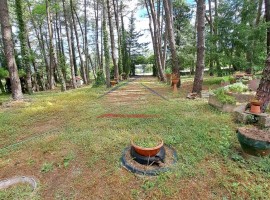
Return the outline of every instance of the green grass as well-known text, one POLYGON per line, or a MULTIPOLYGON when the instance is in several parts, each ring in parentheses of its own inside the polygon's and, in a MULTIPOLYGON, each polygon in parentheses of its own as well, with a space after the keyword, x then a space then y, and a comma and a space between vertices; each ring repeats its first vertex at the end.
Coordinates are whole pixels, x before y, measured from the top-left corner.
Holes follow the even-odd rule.
MULTIPOLYGON (((7 149, 0 149, 0 177, 4 177, 8 174, 24 173, 38 177, 40 185, 39 192, 41 199, 49 198, 54 199, 82 199, 91 195, 92 199, 195 199, 199 196, 203 199, 261 199, 267 199, 270 195, 269 187, 270 171, 270 158, 243 159, 235 132, 238 125, 234 123, 231 115, 219 112, 211 107, 203 100, 188 100, 184 98, 175 98, 168 101, 155 101, 143 104, 138 107, 110 104, 105 102, 103 98, 97 99, 105 90, 104 88, 86 88, 69 91, 65 93, 42 92, 29 97, 31 101, 18 106, 9 108, 0 112, 0 143, 1 147, 10 145, 7 149), (171 171, 155 177, 137 177, 122 168, 119 160, 125 147, 130 146, 130 139, 137 134, 142 134, 146 132, 161 137, 167 145, 174 147, 178 155, 178 161, 171 171), (136 118, 96 118, 103 113, 140 114, 155 114, 161 117, 144 119, 136 118), (16 145, 12 144, 32 138, 16 145)), ((8 191, 3 191, 1 195, 8 195, 8 191)))
POLYGON ((33 194, 32 187, 26 184, 18 184, 20 185, 13 186, 9 188, 2 190, 0 190, 0 199, 6 200, 10 199, 17 200, 27 200, 31 199, 35 200, 40 199, 36 193, 34 197, 33 194))

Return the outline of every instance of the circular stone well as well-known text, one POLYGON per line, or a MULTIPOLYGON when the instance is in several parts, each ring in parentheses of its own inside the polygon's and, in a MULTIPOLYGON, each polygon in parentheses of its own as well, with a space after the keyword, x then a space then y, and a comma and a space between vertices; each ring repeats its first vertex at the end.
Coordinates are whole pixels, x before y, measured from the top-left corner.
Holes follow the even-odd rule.
POLYGON ((172 165, 176 163, 177 159, 177 155, 175 150, 173 148, 166 145, 164 145, 164 149, 166 153, 165 160, 164 158, 164 163, 160 162, 158 164, 156 163, 152 165, 145 165, 141 164, 134 160, 134 159, 131 155, 131 146, 128 147, 124 149, 121 159, 121 160, 123 167, 127 169, 127 170, 137 174, 143 175, 154 176, 159 174, 160 173, 168 171, 172 165))

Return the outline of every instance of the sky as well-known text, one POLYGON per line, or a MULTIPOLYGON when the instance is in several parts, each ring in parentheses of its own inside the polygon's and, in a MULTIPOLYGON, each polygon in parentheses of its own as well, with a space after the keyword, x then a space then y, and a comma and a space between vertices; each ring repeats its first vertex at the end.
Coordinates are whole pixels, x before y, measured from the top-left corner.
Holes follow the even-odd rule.
MULTIPOLYGON (((136 15, 136 31, 143 31, 141 32, 145 34, 141 37, 140 37, 138 41, 141 43, 147 42, 151 42, 150 43, 148 47, 151 52, 153 49, 151 35, 149 29, 149 20, 147 16, 145 18, 145 16, 147 13, 146 9, 142 9, 138 8, 135 17, 136 15)), ((135 9, 138 2, 138 0, 131 0, 133 1, 129 2, 129 8, 130 10, 135 9)), ((185 1, 189 4, 192 4, 196 1, 192 0, 187 0, 185 1)))

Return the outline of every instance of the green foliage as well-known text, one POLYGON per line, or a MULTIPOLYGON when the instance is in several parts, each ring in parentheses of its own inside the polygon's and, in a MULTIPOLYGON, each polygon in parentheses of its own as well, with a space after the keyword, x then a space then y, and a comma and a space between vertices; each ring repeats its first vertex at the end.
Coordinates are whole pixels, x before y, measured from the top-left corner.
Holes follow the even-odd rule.
POLYGON ((165 69, 165 74, 171 74, 172 73, 172 69, 169 67, 165 69))
POLYGON ((42 174, 43 173, 46 173, 52 171, 53 169, 53 163, 46 163, 48 162, 44 163, 41 169, 42 174))
POLYGON ((225 86, 224 89, 226 91, 235 92, 240 93, 249 91, 248 90, 248 86, 244 85, 242 82, 238 82, 230 85, 225 86))
POLYGON ((229 77, 213 77, 205 79, 203 83, 205 84, 203 85, 219 85, 223 82, 225 82, 229 80, 229 77))
POLYGON ((234 104, 236 103, 236 99, 234 97, 227 95, 225 89, 223 88, 218 88, 218 89, 214 91, 214 93, 217 98, 221 103, 226 104, 234 104))
POLYGON ((9 77, 9 73, 8 70, 4 69, 5 68, 0 67, 0 79, 2 79, 8 77, 9 77))
POLYGON ((101 70, 97 72, 97 77, 93 86, 93 87, 97 87, 105 84, 106 83, 105 76, 103 72, 103 70, 101 70))

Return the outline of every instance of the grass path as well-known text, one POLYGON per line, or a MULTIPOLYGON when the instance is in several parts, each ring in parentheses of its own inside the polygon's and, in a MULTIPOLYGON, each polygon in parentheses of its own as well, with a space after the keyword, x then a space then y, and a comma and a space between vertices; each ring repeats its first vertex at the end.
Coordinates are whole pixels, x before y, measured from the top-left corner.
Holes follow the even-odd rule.
MULTIPOLYGON (((221 113, 209 106, 205 99, 190 100, 184 99, 190 87, 190 82, 184 82, 179 94, 172 94, 170 87, 157 82, 152 78, 140 78, 100 98, 107 90, 103 88, 93 88, 87 87, 62 93, 58 92, 44 92, 33 95, 28 102, 18 102, 0 109, 0 179, 20 175, 35 176, 39 182, 38 192, 35 196, 36 199, 268 199, 270 195, 269 185, 270 169, 270 158, 245 160, 242 156, 240 148, 236 138, 235 130, 238 125, 234 123, 230 114, 221 113), (156 134, 164 139, 165 143, 174 146, 180 158, 171 171, 155 177, 142 177, 134 175, 121 167, 119 160, 124 148, 128 146, 132 135, 147 132, 156 134), (126 114, 144 114, 161 116, 156 118, 97 118, 105 113, 126 114), (150 88, 167 99, 165 100, 147 88, 150 88), (26 141, 14 146, 9 146, 20 141, 26 141), (7 150, 2 148, 8 146, 7 150)), ((13 188, 0 192, 0 198, 19 196, 19 199, 28 199, 21 188, 13 188)))

